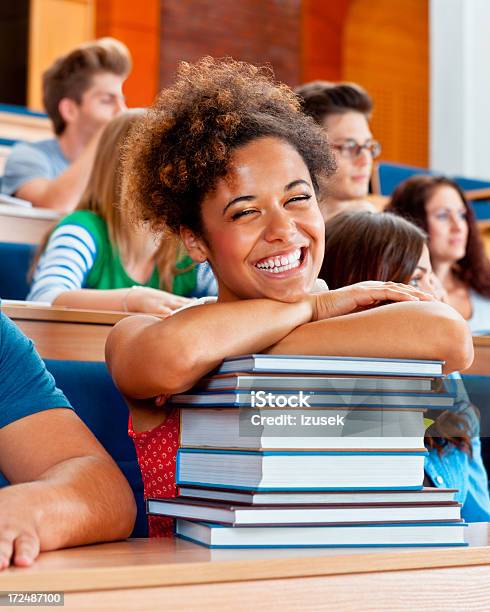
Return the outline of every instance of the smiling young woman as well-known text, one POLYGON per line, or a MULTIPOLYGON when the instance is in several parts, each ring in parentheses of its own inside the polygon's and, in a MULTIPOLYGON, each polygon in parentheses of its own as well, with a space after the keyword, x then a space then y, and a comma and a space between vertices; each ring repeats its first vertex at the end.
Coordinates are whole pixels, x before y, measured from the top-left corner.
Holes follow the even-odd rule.
MULTIPOLYGON (((182 64, 175 84, 163 92, 127 141, 123 193, 135 216, 159 231, 167 229, 182 236, 188 252, 196 262, 209 261, 218 280, 218 302, 186 308, 163 321, 150 316, 129 317, 115 326, 107 342, 106 357, 116 384, 127 397, 132 413, 130 432, 134 439, 147 495, 175 496, 175 455, 178 442, 178 415, 165 409, 166 396, 188 389, 226 357, 255 352, 429 358, 444 359, 448 370, 467 367, 472 358, 471 340, 465 323, 457 313, 416 288, 394 283, 370 282, 312 294, 324 254, 324 227, 317 200, 319 178, 331 175, 335 167, 323 129, 300 111, 298 99, 287 86, 274 84, 269 71, 239 62, 206 58, 194 65, 182 64), (368 307, 385 301, 399 302, 372 310, 368 307), (434 332, 428 339, 426 329, 434 332)), ((149 527, 153 536, 164 532, 152 522, 149 527)))
POLYGON ((490 263, 485 254, 473 211, 466 200, 464 194, 455 182, 445 177, 419 175, 406 180, 397 187, 386 210, 406 218, 412 221, 427 232, 429 239, 428 243, 433 267, 447 294, 447 303, 456 309, 468 322, 473 333, 487 331, 490 327, 490 263))

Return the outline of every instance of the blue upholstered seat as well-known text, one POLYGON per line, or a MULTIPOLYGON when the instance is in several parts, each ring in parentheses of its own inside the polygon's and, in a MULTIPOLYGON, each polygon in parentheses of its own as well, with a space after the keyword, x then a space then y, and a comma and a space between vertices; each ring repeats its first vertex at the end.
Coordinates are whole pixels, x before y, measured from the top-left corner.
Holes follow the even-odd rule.
POLYGON ((28 294, 29 288, 27 277, 29 268, 36 249, 36 245, 0 242, 0 296, 4 299, 9 299, 24 300, 28 294))
POLYGON ((131 486, 137 503, 138 511, 133 537, 147 537, 147 524, 143 496, 143 485, 133 443, 127 434, 128 418, 128 409, 121 395, 114 385, 105 363, 95 362, 45 360, 46 366, 56 379, 57 386, 65 393, 78 414, 117 463, 131 486))

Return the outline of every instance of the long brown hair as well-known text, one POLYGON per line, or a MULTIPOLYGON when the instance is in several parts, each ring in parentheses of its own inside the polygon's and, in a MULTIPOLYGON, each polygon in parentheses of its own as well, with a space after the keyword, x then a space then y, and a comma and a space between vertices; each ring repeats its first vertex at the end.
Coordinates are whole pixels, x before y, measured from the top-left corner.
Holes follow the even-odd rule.
MULTIPOLYGON (((407 284, 416 268, 426 241, 426 234, 412 223, 391 213, 353 212, 347 212, 336 215, 327 221, 325 227, 325 256, 319 276, 326 281, 330 289, 336 289, 348 285, 369 280, 401 282, 407 284)), ((467 417, 448 411, 436 414, 434 423, 426 433, 425 444, 427 448, 435 448, 440 452, 449 443, 470 454, 472 449, 469 431, 471 424, 467 417)))
MULTIPOLYGON (((122 147, 128 135, 143 115, 143 109, 132 109, 122 113, 110 121, 101 134, 92 169, 87 185, 75 210, 87 210, 95 213, 106 222, 111 243, 118 252, 123 263, 128 261, 134 251, 136 236, 134 225, 129 221, 125 207, 121 203, 121 183, 122 147)), ((189 268, 176 270, 176 262, 185 252, 179 240, 173 236, 163 236, 156 254, 155 259, 159 274, 161 288, 171 291, 174 277, 177 273, 185 272, 189 268)), ((35 269, 38 261, 48 242, 52 227, 41 243, 31 267, 31 277, 35 269)))
POLYGON ((456 276, 479 294, 490 297, 490 262, 485 253, 473 210, 460 187, 452 180, 443 176, 416 175, 410 178, 400 184, 393 193, 389 204, 384 210, 406 218, 428 233, 426 206, 429 200, 440 187, 446 186, 456 190, 466 210, 466 217, 468 228, 468 235, 465 256, 455 264, 453 270, 456 276))
POLYGON ((420 258, 426 239, 425 233, 410 223, 399 217, 388 213, 356 212, 351 211, 336 215, 325 223, 325 255, 319 276, 326 281, 331 290, 366 280, 408 282, 420 258))

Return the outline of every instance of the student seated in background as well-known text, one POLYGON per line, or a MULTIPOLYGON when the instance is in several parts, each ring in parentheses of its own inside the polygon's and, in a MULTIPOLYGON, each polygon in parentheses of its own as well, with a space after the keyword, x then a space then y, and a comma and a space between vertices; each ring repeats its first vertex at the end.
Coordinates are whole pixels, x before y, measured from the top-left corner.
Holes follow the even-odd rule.
POLYGON ((337 166, 337 170, 325 186, 320 206, 325 219, 346 209, 363 210, 375 210, 374 206, 366 200, 372 171, 373 161, 381 152, 381 146, 373 137, 369 125, 369 120, 372 110, 372 100, 366 91, 355 83, 331 83, 323 81, 314 81, 297 87, 295 91, 301 99, 303 111, 326 130, 330 145, 334 151, 337 166))
MULTIPOLYGON (((373 214, 368 212, 348 212, 337 215, 326 222, 325 256, 320 275, 328 284, 331 289, 338 289, 344 286, 369 280, 376 281, 391 281, 413 285, 427 292, 437 295, 438 286, 434 282, 426 236, 421 230, 411 223, 390 213, 373 214)), ((462 504, 462 518, 472 522, 490 520, 490 501, 488 491, 488 477, 482 460, 479 421, 471 404, 459 374, 454 372, 456 396, 454 409, 442 413, 436 421, 436 427, 431 427, 425 439, 429 454, 425 461, 426 486, 440 486, 459 489, 455 499, 462 504)))
POLYGON ((111 121, 103 131, 87 187, 76 210, 60 221, 40 248, 41 255, 36 265, 31 289, 27 299, 80 308, 115 310, 167 314, 189 302, 184 296, 198 297, 216 294, 215 278, 207 264, 194 265, 175 237, 158 238, 146 227, 133 224, 120 206, 121 160, 123 143, 132 126, 143 118, 142 110, 132 110, 123 113, 111 121))
POLYGON ((111 458, 75 413, 63 393, 56 388, 54 379, 47 371, 33 345, 5 315, 0 312, 0 571, 12 563, 19 566, 29 566, 41 551, 125 538, 130 535, 136 514, 134 497, 125 478, 111 458))
POLYGON ((131 69, 131 60, 128 49, 120 42, 111 38, 104 38, 80 46, 58 60, 43 74, 43 102, 47 113, 52 121, 55 137, 45 141, 17 143, 6 161, 2 186, 3 193, 31 201, 32 205, 67 212, 76 206, 87 183, 101 130, 113 117, 126 108, 122 87, 131 69))
MULTIPOLYGON (((466 368, 472 361, 472 342, 466 325, 457 312, 414 287, 392 283, 362 283, 334 291, 312 292, 323 258, 325 230, 317 199, 319 181, 333 172, 334 164, 324 131, 301 112, 297 97, 286 85, 275 85, 268 71, 245 63, 206 58, 193 65, 182 63, 175 84, 162 92, 145 119, 129 137, 123 173, 124 202, 132 206, 134 213, 157 228, 165 225, 176 235, 182 234, 187 250, 196 262, 208 260, 218 280, 218 302, 183 309, 164 320, 149 316, 128 317, 112 329, 106 347, 106 357, 115 382, 128 399, 132 415, 130 434, 134 440, 147 496, 175 496, 175 463, 179 427, 178 412, 164 406, 168 396, 188 389, 228 356, 260 352, 283 354, 321 354, 445 359, 448 370, 466 368), (388 300, 398 303, 373 309, 371 305, 388 300)), ((169 522, 150 519, 151 535, 169 533, 169 522)))
POLYGON ((427 232, 430 255, 434 271, 447 294, 447 302, 465 318, 474 334, 490 331, 490 262, 486 256, 473 211, 466 200, 463 192, 455 182, 445 177, 419 175, 410 178, 399 185, 393 194, 387 209, 394 213, 410 220, 427 232))

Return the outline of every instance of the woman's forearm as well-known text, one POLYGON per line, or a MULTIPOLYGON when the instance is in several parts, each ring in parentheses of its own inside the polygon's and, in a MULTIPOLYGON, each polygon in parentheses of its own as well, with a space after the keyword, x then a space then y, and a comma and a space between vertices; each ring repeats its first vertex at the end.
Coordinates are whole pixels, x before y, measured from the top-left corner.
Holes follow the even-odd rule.
POLYGON ((163 321, 150 317, 130 317, 118 323, 111 332, 106 345, 106 356, 109 367, 118 387, 127 396, 142 399, 162 394, 172 394, 188 389, 203 376, 219 364, 225 357, 262 351, 274 344, 298 326, 311 320, 313 313, 312 299, 292 303, 285 303, 262 299, 199 306, 187 309, 163 321))
POLYGON ((88 289, 81 289, 63 292, 53 301, 53 306, 66 306, 71 308, 101 310, 124 311, 128 309, 125 306, 125 299, 129 289, 124 289, 112 289, 108 290, 88 289))
POLYGON ((278 354, 305 354, 424 359, 439 359, 445 361, 445 372, 468 368, 473 358, 471 335, 468 327, 458 313, 448 306, 436 302, 414 303, 407 302, 383 306, 357 313, 310 323, 297 328, 268 350, 268 352, 278 354))

